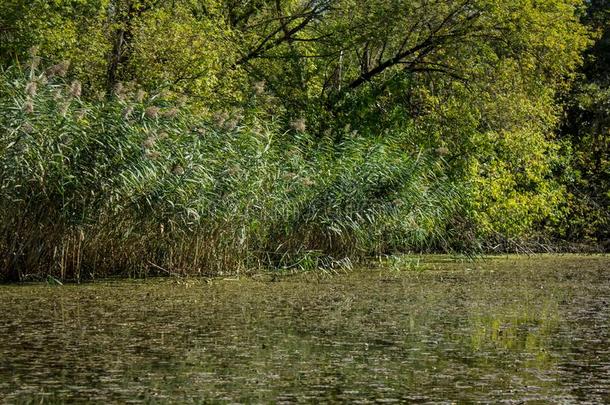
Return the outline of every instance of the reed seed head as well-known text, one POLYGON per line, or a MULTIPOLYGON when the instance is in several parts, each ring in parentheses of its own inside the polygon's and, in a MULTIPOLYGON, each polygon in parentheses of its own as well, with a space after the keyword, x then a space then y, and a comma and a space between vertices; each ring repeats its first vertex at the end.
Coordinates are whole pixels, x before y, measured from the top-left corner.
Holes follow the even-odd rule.
POLYGON ((146 108, 145 113, 146 117, 151 118, 153 119, 158 117, 160 110, 160 108, 155 106, 150 106, 146 108))
POLYGON ((144 90, 140 89, 138 90, 137 91, 135 97, 135 101, 139 103, 141 103, 144 101, 146 94, 146 93, 144 90))
POLYGON ((261 95, 264 93, 265 89, 265 81, 258 81, 253 84, 253 90, 256 95, 261 95))
POLYGON ((53 98, 55 101, 59 101, 59 100, 63 99, 63 92, 61 88, 57 88, 53 93, 53 98))
POLYGON ((156 142, 156 140, 154 136, 150 136, 143 142, 142 146, 146 149, 150 149, 154 147, 156 142))
POLYGON ((33 132, 34 130, 33 126, 28 122, 24 122, 26 123, 22 124, 21 129, 24 133, 29 134, 33 132))
POLYGON ((306 131, 306 120, 303 118, 300 118, 293 120, 290 125, 296 132, 303 133, 306 131))
POLYGON ((41 62, 41 58, 38 56, 39 48, 38 46, 32 46, 28 51, 28 52, 30 59, 30 66, 31 70, 36 70, 41 62))
POLYGON ((315 182, 311 179, 307 177, 305 178, 303 178, 302 183, 304 186, 309 187, 315 185, 315 182))
POLYGON ((123 120, 128 120, 132 114, 134 109, 133 108, 132 106, 128 106, 123 110, 122 117, 123 115, 123 120))
POLYGON ((36 95, 37 91, 37 83, 33 81, 26 83, 25 91, 27 95, 33 97, 36 95))
POLYGON ((59 109, 59 113, 64 117, 66 116, 70 106, 70 102, 68 101, 60 104, 59 109))
POLYGON ((217 111, 213 116, 213 120, 215 124, 219 127, 223 126, 225 122, 229 117, 228 113, 226 112, 217 111))
POLYGON ((185 171, 184 172, 184 168, 179 164, 174 164, 171 170, 171 172, 175 175, 183 175, 185 171))
POLYGON ((86 112, 83 108, 75 113, 75 116, 76 120, 80 120, 79 121, 85 118, 86 114, 86 112))
POLYGON ((224 123, 224 129, 231 131, 235 130, 237 127, 239 122, 238 119, 234 118, 234 119, 229 120, 224 123))
POLYGON ((120 82, 119 82, 115 84, 113 90, 113 94, 120 100, 124 100, 126 95, 126 90, 124 85, 120 82))
POLYGON ((166 118, 174 118, 178 115, 178 111, 179 112, 177 108, 170 108, 170 109, 163 111, 162 116, 166 118))
POLYGON ((41 58, 37 56, 33 56, 35 57, 31 57, 30 62, 30 69, 32 70, 36 70, 40 64, 41 60, 41 58))
POLYGON ((48 69, 47 70, 47 76, 52 77, 57 76, 61 77, 65 77, 67 75, 70 65, 70 61, 66 60, 52 66, 48 69))
POLYGON ((34 113, 34 105, 32 100, 27 100, 24 105, 23 107, 23 111, 27 114, 30 114, 34 113))
POLYGON ((449 154, 449 149, 445 147, 438 147, 440 148, 436 148, 435 151, 439 156, 445 156, 449 154))
POLYGON ((70 87, 70 93, 73 97, 78 98, 82 97, 81 96, 82 91, 82 87, 81 83, 77 80, 73 81, 70 87))
POLYGON ((148 149, 145 149, 144 153, 145 157, 151 160, 156 160, 160 158, 161 156, 161 154, 160 153, 156 151, 152 151, 148 149))
POLYGON ((227 169, 227 173, 231 176, 233 176, 237 175, 240 171, 240 169, 238 165, 236 164, 227 169))

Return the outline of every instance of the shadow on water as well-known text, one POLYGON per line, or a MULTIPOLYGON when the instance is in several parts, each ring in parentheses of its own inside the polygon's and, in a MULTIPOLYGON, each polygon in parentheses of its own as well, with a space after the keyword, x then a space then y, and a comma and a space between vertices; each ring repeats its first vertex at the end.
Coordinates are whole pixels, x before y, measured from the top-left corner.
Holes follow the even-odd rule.
POLYGON ((0 286, 0 396, 5 402, 40 401, 228 402, 409 401, 485 401, 602 402, 610 400, 610 257, 567 257, 508 258, 459 263, 433 258, 423 260, 424 269, 375 267, 329 277, 306 274, 282 277, 276 283, 254 278, 238 280, 159 280, 106 282, 77 286, 0 286))

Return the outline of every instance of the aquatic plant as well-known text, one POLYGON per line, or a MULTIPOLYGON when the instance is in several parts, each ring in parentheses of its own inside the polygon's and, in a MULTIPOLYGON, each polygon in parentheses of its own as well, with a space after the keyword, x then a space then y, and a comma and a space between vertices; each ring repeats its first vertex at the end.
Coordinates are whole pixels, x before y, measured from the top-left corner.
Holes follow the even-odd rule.
POLYGON ((387 135, 382 138, 347 139, 338 145, 313 141, 302 125, 294 131, 280 132, 276 123, 218 124, 219 117, 196 116, 161 97, 131 97, 124 86, 116 92, 123 96, 93 102, 81 97, 81 83, 67 81, 63 65, 52 69, 55 75, 43 84, 43 72, 25 73, 13 67, 0 73, 0 277, 13 280, 54 277, 59 280, 88 278, 118 274, 140 276, 151 274, 211 274, 243 272, 260 267, 307 268, 343 266, 372 255, 450 246, 449 223, 460 213, 460 190, 441 174, 442 161, 433 153, 413 152, 407 146, 408 132, 387 135), (34 93, 28 77, 38 84, 34 93))

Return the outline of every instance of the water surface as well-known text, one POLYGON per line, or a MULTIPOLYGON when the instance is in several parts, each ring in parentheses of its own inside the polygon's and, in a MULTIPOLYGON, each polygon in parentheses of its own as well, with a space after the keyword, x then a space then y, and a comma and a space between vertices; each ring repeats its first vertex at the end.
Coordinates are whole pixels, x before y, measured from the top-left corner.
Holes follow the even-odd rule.
POLYGON ((458 263, 434 256, 415 266, 411 260, 334 275, 319 273, 210 280, 192 279, 167 279, 98 282, 84 285, 49 286, 44 284, 0 287, 0 402, 232 402, 474 402, 610 402, 610 258, 595 256, 517 257, 458 263))

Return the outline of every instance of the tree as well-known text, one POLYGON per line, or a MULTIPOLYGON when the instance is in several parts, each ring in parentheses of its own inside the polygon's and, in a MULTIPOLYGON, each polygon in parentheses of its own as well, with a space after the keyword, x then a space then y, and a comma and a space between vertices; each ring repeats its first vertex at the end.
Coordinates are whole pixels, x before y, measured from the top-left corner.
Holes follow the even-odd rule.
POLYGON ((597 34, 596 42, 586 51, 585 60, 580 77, 566 97, 568 108, 559 134, 570 144, 573 171, 567 181, 571 196, 570 201, 571 214, 568 219, 567 232, 571 239, 579 240, 590 238, 601 241, 610 239, 610 2, 606 0, 595 0, 587 3, 587 11, 582 20, 597 34))
MULTIPOLYGON (((111 95, 118 83, 129 83, 150 93, 166 89, 172 98, 187 96, 193 109, 208 117, 217 114, 249 115, 282 123, 285 130, 291 130, 291 121, 314 136, 315 142, 340 148, 347 137, 380 138, 390 132, 409 132, 403 150, 414 153, 437 151, 446 175, 473 186, 474 206, 486 228, 516 235, 545 223, 559 221, 554 216, 566 195, 553 172, 560 164, 557 144, 553 137, 562 109, 557 94, 566 93, 582 60, 582 52, 589 43, 588 30, 579 18, 583 5, 590 5, 589 25, 603 31, 606 6, 604 1, 564 0, 516 0, 504 3, 493 0, 194 0, 72 0, 42 1, 10 0, 2 4, 1 36, 10 39, 0 45, 3 66, 25 59, 29 46, 39 45, 42 58, 73 61, 72 74, 85 83, 90 95, 101 92, 111 95), (508 229, 501 228, 507 223, 515 223, 508 229)), ((601 146, 600 129, 591 122, 604 122, 604 92, 596 92, 590 108, 572 109, 573 122, 584 129, 568 131, 601 146)), ((588 63, 585 69, 596 87, 605 88, 599 63, 588 63)), ((604 173, 604 154, 593 155, 597 173, 604 173)), ((600 40, 591 54, 605 59, 604 40, 600 40)), ((596 195, 601 197, 604 182, 597 181, 596 195)), ((588 141, 577 147, 587 150, 588 141)))

